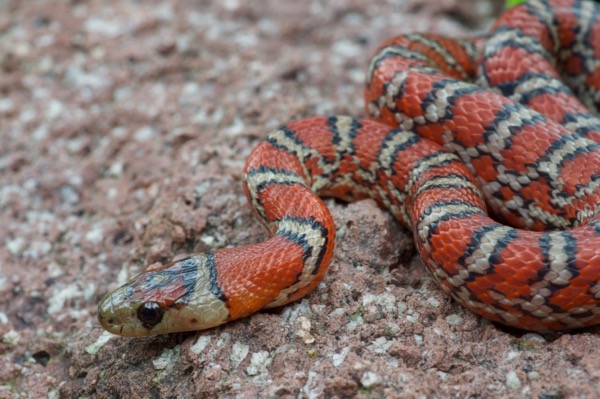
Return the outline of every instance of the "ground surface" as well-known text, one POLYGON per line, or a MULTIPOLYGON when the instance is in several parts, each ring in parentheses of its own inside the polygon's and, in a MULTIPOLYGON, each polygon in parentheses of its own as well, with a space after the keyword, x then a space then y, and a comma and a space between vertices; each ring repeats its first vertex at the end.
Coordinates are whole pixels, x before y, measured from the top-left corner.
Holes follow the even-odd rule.
POLYGON ((417 30, 459 35, 485 27, 494 11, 490 3, 452 1, 221 1, 67 2, 0 0, 0 325, 0 398, 25 397, 171 398, 200 397, 512 397, 551 398, 600 397, 600 329, 549 335, 526 334, 493 325, 460 308, 438 289, 411 252, 410 238, 369 200, 347 206, 329 201, 340 231, 335 260, 325 281, 314 293, 298 303, 205 332, 126 340, 102 332, 95 319, 95 307, 102 296, 148 265, 210 248, 248 244, 266 237, 244 200, 240 182, 243 161, 254 144, 270 130, 289 120, 314 114, 362 114, 361 92, 368 56, 380 41, 395 33, 417 30))

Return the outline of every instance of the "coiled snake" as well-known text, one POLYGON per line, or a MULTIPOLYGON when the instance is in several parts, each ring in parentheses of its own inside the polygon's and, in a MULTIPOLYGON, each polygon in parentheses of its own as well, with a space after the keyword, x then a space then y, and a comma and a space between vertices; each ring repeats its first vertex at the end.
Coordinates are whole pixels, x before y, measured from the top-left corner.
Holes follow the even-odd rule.
POLYGON ((486 39, 458 40, 427 34, 407 34, 389 40, 380 47, 370 63, 365 95, 368 120, 343 116, 309 118, 287 124, 268 135, 251 153, 244 168, 246 196, 271 236, 270 240, 245 247, 198 254, 143 273, 105 297, 99 306, 98 318, 107 331, 126 336, 140 336, 210 328, 251 314, 263 308, 281 306, 308 294, 323 279, 334 252, 335 230, 331 215, 319 196, 330 196, 352 201, 370 196, 412 231, 419 254, 438 285, 465 307, 490 320, 527 330, 558 330, 588 326, 600 323, 600 121, 593 114, 600 108, 600 7, 591 2, 578 0, 533 1, 510 9, 499 18, 486 39))

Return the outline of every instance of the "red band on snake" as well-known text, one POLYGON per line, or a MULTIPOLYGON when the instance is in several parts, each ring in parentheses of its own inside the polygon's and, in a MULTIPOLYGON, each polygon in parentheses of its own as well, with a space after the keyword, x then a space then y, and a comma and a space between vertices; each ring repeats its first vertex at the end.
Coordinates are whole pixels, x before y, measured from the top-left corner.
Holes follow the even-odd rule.
POLYGON ((413 232, 415 244, 424 263, 438 285, 462 305, 485 318, 514 327, 531 330, 560 330, 600 324, 600 122, 595 115, 600 105, 600 7, 585 0, 532 1, 504 12, 485 40, 457 40, 429 34, 407 34, 389 40, 380 47, 370 63, 365 94, 366 108, 371 120, 343 116, 309 118, 287 124, 273 132, 253 150, 244 167, 246 196, 271 237, 268 241, 240 248, 197 254, 144 273, 105 297, 99 307, 99 321, 108 331, 125 336, 140 336, 210 328, 251 314, 261 309, 285 305, 311 292, 323 278, 334 253, 335 229, 332 217, 319 196, 328 196, 350 201, 371 197, 413 232))

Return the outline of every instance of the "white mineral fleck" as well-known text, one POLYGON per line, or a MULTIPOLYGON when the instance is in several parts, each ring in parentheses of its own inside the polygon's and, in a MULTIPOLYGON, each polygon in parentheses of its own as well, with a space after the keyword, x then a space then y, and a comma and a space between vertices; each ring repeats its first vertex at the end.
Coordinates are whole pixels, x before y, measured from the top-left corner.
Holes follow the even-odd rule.
POLYGON ((265 351, 260 351, 252 354, 251 360, 251 364, 247 367, 246 371, 248 375, 254 376, 259 374, 265 370, 271 364, 272 360, 271 356, 270 356, 269 352, 265 351))

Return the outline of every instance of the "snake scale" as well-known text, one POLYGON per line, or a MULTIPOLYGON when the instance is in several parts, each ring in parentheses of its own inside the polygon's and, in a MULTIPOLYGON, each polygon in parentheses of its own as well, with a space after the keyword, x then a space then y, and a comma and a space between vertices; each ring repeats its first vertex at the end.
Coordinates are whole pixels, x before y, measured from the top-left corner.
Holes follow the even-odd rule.
POLYGON ((600 104, 600 6, 586 0, 533 0, 505 11, 484 38, 454 39, 431 34, 405 34, 388 40, 377 50, 369 65, 365 94, 367 120, 345 116, 315 117, 292 122, 270 133, 250 154, 244 169, 246 195, 255 212, 271 236, 267 241, 240 248, 227 248, 194 255, 141 274, 102 299, 97 316, 105 330, 124 336, 142 336, 210 328, 251 314, 261 309, 285 305, 311 292, 323 278, 334 253, 335 229, 332 218, 320 195, 351 201, 371 197, 412 232, 418 253, 437 284, 463 306, 492 321, 527 330, 562 330, 600 324, 600 121, 596 118, 600 104))

